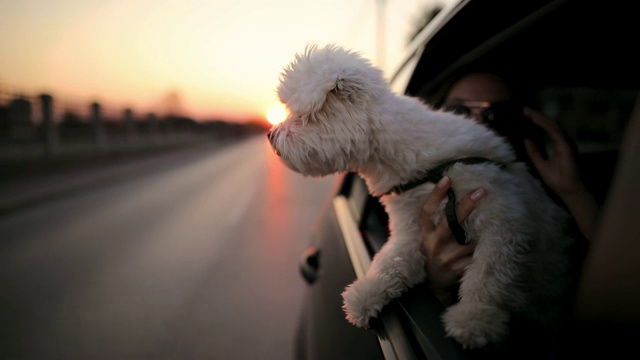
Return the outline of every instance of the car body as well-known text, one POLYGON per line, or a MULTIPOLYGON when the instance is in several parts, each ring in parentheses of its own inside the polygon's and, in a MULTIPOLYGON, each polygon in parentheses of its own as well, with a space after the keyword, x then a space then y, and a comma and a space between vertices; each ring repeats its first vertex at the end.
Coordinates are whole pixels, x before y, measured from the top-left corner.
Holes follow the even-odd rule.
MULTIPOLYGON (((490 64, 501 69, 528 86, 538 103, 538 109, 549 118, 559 123, 576 146, 579 164, 587 185, 600 204, 606 203, 618 161, 620 148, 632 111, 639 101, 640 57, 636 50, 640 33, 637 16, 629 3, 620 1, 600 2, 571 0, 483 1, 465 0, 449 4, 431 21, 408 47, 407 55, 390 82, 396 92, 423 98, 428 102, 458 69, 476 64, 490 64)), ((384 309, 376 326, 371 330, 356 328, 345 320, 340 294, 346 286, 365 273, 373 257, 388 238, 388 218, 378 200, 368 194, 364 182, 357 174, 347 173, 337 177, 335 188, 314 230, 311 245, 301 258, 301 272, 309 284, 304 300, 297 336, 297 357, 303 359, 465 359, 488 357, 523 358, 560 358, 589 353, 590 346, 580 343, 579 328, 571 326, 554 346, 546 346, 538 339, 529 339, 499 353, 492 353, 488 350, 464 350, 453 340, 445 336, 440 317, 444 308, 424 285, 417 286, 384 309)), ((604 326, 590 336, 603 341, 602 333, 612 330, 604 326)))

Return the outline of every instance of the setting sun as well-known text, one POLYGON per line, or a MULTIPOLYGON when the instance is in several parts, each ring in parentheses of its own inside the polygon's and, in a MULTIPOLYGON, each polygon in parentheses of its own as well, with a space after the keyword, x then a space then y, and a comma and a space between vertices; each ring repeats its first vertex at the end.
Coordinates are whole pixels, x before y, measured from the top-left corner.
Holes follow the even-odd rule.
POLYGON ((287 115, 287 111, 283 104, 279 104, 277 105, 271 106, 268 110, 266 114, 267 121, 272 125, 276 125, 282 122, 286 119, 287 115))

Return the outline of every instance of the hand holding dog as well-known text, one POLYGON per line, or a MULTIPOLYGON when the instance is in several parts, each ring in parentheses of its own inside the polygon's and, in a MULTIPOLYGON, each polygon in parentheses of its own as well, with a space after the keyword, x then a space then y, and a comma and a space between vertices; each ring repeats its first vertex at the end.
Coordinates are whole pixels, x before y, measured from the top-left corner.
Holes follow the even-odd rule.
MULTIPOLYGON (((447 177, 443 177, 426 200, 423 210, 422 239, 422 252, 426 259, 425 269, 429 285, 431 289, 440 302, 447 306, 454 304, 457 300, 457 286, 465 270, 471 264, 474 245, 461 245, 456 242, 449 228, 446 218, 442 218, 438 225, 434 224, 433 218, 438 210, 438 206, 447 197, 447 192, 451 185, 451 180, 447 177)), ((463 221, 475 208, 476 204, 485 194, 484 189, 477 189, 459 201, 456 206, 456 210, 459 221, 463 221)))

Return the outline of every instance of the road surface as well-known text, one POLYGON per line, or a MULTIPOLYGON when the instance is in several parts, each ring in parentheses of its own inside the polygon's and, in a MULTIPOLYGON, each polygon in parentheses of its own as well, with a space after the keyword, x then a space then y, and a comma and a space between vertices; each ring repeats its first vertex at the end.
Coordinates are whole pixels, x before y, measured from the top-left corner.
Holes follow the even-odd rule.
POLYGON ((0 220, 0 359, 289 359, 293 357, 292 339, 304 284, 299 275, 297 265, 300 255, 308 244, 311 228, 325 203, 326 196, 333 187, 334 178, 310 179, 286 169, 275 156, 263 136, 215 149, 192 150, 140 164, 130 171, 93 185, 2 214, 0 220))

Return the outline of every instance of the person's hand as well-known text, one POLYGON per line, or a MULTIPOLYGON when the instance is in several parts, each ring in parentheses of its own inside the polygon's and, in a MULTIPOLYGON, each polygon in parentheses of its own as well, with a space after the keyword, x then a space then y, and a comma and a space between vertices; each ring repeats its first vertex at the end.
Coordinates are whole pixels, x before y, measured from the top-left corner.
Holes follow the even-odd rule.
POLYGON ((584 190, 584 186, 581 180, 573 149, 557 124, 547 119, 540 113, 526 107, 524 109, 524 115, 531 119, 533 123, 543 130, 549 138, 551 146, 551 152, 546 160, 539 150, 530 139, 525 139, 525 147, 530 158, 545 183, 555 192, 561 197, 564 197, 584 190))
POLYGON ((557 124, 548 120, 541 114, 529 108, 524 107, 524 115, 528 117, 547 134, 551 143, 551 152, 546 160, 531 140, 525 138, 525 146, 529 157, 545 184, 560 197, 570 210, 584 236, 588 239, 592 236, 598 209, 597 203, 582 181, 573 149, 557 124))
MULTIPOLYGON (((433 218, 440 204, 444 200, 451 185, 450 178, 443 177, 426 200, 423 210, 422 237, 422 251, 426 258, 425 268, 428 284, 438 299, 446 306, 457 302, 457 286, 466 268, 471 264, 474 247, 470 245, 461 245, 457 243, 449 227, 446 217, 443 217, 437 225, 433 223, 433 218)), ((477 189, 460 200, 456 205, 456 212, 460 223, 475 209, 476 204, 485 194, 484 189, 477 189)))

